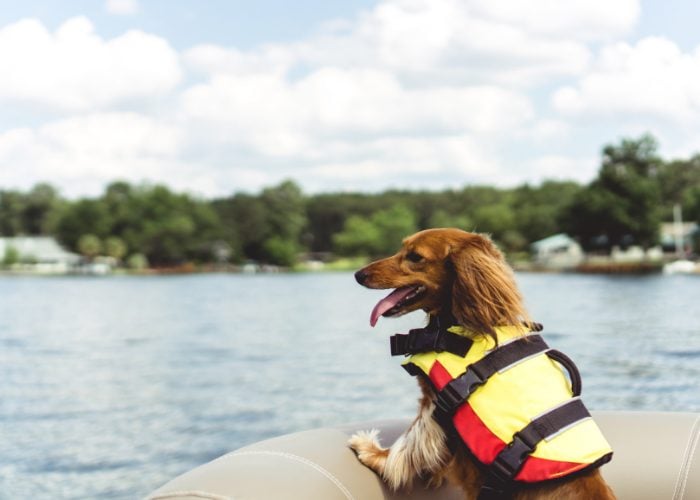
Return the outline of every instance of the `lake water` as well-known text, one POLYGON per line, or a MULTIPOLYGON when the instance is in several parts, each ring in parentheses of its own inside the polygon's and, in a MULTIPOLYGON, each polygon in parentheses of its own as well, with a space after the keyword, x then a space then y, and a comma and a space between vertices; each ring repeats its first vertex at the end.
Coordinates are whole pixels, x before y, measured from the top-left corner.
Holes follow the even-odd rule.
MULTIPOLYGON (((375 329, 368 327, 370 309, 386 292, 365 290, 355 284, 350 273, 273 275, 209 275, 154 277, 68 278, 0 277, 0 498, 139 498, 176 475, 238 447, 271 436, 316 427, 371 419, 411 417, 418 394, 415 383, 388 354, 388 335, 422 325, 423 315, 418 312, 396 320, 382 318, 375 329)), ((517 277, 534 318, 546 325, 543 333, 551 346, 568 353, 577 363, 584 377, 583 396, 589 408, 700 411, 700 276, 618 277, 522 274, 517 277)))

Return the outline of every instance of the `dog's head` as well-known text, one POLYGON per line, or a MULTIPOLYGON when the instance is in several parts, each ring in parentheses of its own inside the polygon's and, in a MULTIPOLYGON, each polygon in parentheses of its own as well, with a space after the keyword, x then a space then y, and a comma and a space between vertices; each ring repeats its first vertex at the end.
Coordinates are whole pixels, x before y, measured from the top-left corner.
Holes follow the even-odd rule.
POLYGON ((402 247, 395 255, 372 263, 355 273, 356 280, 362 285, 374 289, 396 289, 378 303, 372 312, 370 322, 374 326, 380 316, 393 317, 420 309, 433 316, 450 314, 458 324, 476 332, 493 334, 495 326, 520 324, 528 319, 512 273, 501 253, 488 237, 455 229, 429 229, 417 233, 404 239, 402 247))

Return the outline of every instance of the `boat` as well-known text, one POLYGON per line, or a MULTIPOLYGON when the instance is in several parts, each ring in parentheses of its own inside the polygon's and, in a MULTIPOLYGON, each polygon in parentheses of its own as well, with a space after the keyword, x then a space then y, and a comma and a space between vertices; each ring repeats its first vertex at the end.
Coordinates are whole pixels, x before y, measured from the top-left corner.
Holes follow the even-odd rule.
MULTIPOLYGON (((374 472, 361 465, 347 445, 348 437, 357 430, 377 428, 384 445, 391 444, 410 424, 410 420, 390 420, 311 430, 286 435, 259 442, 236 450, 173 479, 149 495, 147 500, 224 500, 229 499, 274 500, 455 500, 463 498, 461 492, 447 484, 433 490, 423 485, 414 486, 412 492, 390 492, 374 472)), ((613 460, 602 468, 604 476, 620 500, 700 500, 700 413, 661 412, 600 411, 592 413, 614 450, 613 460)))
POLYGON ((680 259, 666 264, 663 267, 663 274, 692 274, 700 272, 700 268, 697 263, 689 260, 684 259, 680 259))

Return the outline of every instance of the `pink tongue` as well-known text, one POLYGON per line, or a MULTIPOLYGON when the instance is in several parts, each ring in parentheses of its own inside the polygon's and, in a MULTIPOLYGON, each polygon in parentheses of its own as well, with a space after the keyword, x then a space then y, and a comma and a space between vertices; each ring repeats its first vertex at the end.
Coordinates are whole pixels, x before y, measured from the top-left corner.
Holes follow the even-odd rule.
POLYGON ((414 287, 409 286, 396 289, 383 299, 376 304, 371 313, 370 320, 370 325, 374 328, 380 316, 393 307, 413 291, 414 287))

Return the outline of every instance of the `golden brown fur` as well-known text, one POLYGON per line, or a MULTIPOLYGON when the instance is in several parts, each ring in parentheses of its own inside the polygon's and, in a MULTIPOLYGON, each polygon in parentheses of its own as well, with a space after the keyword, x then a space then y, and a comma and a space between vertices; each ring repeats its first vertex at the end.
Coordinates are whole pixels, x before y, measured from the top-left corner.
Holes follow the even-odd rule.
MULTIPOLYGON (((471 331, 493 334, 495 326, 520 324, 530 321, 510 268, 488 237, 455 229, 432 229, 417 233, 405 239, 401 248, 395 255, 372 263, 356 273, 357 280, 364 286, 378 289, 422 286, 426 290, 417 300, 408 304, 394 315, 422 309, 432 316, 450 315, 460 325, 471 331)), ((476 499, 483 480, 482 473, 464 452, 451 453, 446 446, 444 432, 432 417, 434 395, 428 384, 419 379, 422 394, 418 415, 406 432, 388 449, 380 447, 376 431, 357 433, 348 441, 361 462, 376 472, 394 489, 409 488, 417 477, 428 478, 432 484, 438 484, 445 478, 462 488, 467 499, 476 499)), ((574 500, 615 499, 614 495, 597 469, 563 482, 549 483, 519 491, 512 497, 516 500, 543 500, 566 499, 574 500)))

